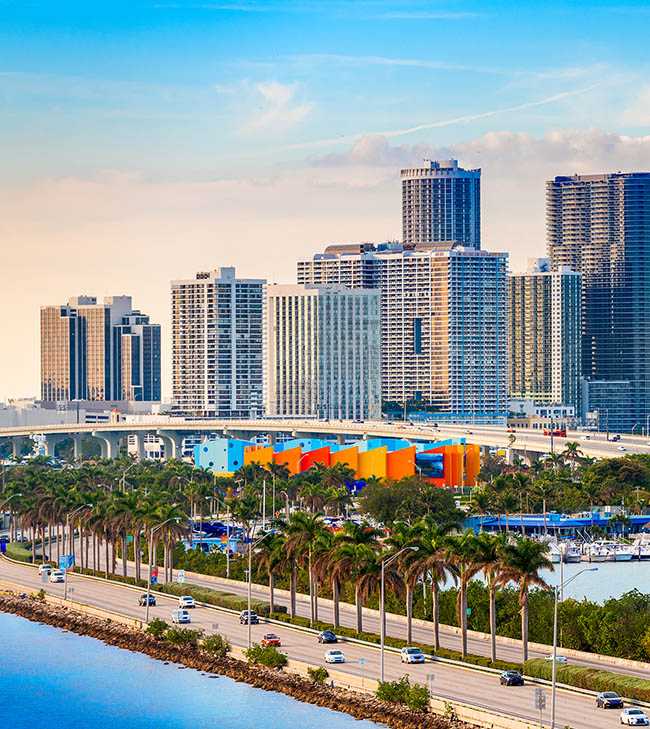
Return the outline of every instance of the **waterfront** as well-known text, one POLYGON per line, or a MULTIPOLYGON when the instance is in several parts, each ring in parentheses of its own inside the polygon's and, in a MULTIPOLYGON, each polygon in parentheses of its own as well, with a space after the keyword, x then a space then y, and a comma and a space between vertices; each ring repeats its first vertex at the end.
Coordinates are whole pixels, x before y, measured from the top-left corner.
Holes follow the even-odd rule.
POLYGON ((87 726, 90 719, 94 729, 133 728, 145 729, 164 726, 168 729, 182 729, 199 726, 218 726, 222 729, 314 729, 325 725, 334 729, 371 729, 380 725, 300 702, 284 695, 257 689, 221 676, 213 677, 152 659, 144 655, 105 645, 99 641, 26 620, 13 615, 0 613, 0 633, 3 637, 3 669, 0 678, 0 706, 14 729, 28 729, 48 725, 65 728, 87 726))
MULTIPOLYGON (((565 582, 583 569, 598 568, 597 572, 583 574, 572 582, 564 591, 564 598, 570 597, 579 600, 585 599, 600 603, 612 597, 619 597, 625 593, 635 589, 645 593, 650 592, 650 561, 634 561, 630 562, 605 562, 596 564, 585 562, 565 564, 563 568, 565 582)), ((556 564, 553 572, 544 571, 542 575, 552 586, 560 583, 560 564, 556 564)))

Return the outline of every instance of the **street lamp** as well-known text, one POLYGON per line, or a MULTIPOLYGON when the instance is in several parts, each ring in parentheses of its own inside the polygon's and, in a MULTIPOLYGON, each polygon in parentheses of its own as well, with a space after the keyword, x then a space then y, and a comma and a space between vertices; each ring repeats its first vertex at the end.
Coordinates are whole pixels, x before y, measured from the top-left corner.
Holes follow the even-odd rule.
POLYGON ((252 580, 252 552, 254 548, 262 542, 266 538, 273 532, 268 532, 254 542, 252 540, 249 542, 248 559, 248 586, 247 601, 248 605, 247 622, 247 643, 249 649, 251 646, 251 602, 252 580))
MULTIPOLYGON (((74 529, 74 525, 72 525, 72 532, 70 525, 71 519, 77 514, 89 508, 93 508, 93 504, 84 504, 66 515, 66 530, 69 535, 71 546, 71 550, 74 562, 74 537, 73 533, 74 529)), ((68 573, 66 568, 65 572, 64 583, 64 600, 67 600, 68 584, 68 573)), ((42 544, 42 564, 45 560, 44 547, 42 544)))
POLYGON ((123 493, 125 492, 126 478, 127 473, 139 463, 135 462, 131 464, 124 470, 124 471, 121 478, 121 489, 123 493))
POLYGON ((145 623, 149 623, 149 605, 151 590, 151 579, 152 565, 154 542, 153 538, 155 533, 169 523, 174 522, 179 523, 182 519, 179 517, 172 517, 153 527, 150 532, 149 556, 148 573, 146 600, 145 623))
POLYGON ((380 680, 384 682, 384 655, 385 633, 385 568, 395 560, 403 553, 407 551, 417 552, 419 548, 416 546, 408 546, 401 549, 396 553, 385 559, 381 563, 380 609, 380 680))
POLYGON ((553 630, 552 674, 551 729, 555 729, 556 703, 556 683, 557 661, 558 606, 560 591, 563 593, 565 587, 582 574, 586 572, 594 572, 599 570, 596 566, 592 568, 585 568, 581 570, 565 582, 561 582, 560 585, 554 586, 554 607, 553 630))

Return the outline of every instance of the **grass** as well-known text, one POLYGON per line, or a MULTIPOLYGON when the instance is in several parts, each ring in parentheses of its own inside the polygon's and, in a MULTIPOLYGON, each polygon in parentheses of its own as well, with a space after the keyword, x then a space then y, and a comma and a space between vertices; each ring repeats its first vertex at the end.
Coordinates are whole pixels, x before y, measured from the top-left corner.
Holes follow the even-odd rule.
POLYGON ((6 545, 6 557, 19 561, 31 563, 32 561, 32 556, 31 549, 27 549, 20 543, 13 542, 6 545))

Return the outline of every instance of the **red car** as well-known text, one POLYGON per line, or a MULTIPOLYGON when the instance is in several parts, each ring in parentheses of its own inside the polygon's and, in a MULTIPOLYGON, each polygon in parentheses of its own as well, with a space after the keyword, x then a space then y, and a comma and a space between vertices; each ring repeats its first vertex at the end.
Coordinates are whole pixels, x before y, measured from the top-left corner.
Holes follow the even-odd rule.
POLYGON ((280 638, 276 635, 272 633, 268 633, 263 636, 261 643, 261 647, 267 647, 271 646, 276 647, 281 647, 281 642, 280 638))

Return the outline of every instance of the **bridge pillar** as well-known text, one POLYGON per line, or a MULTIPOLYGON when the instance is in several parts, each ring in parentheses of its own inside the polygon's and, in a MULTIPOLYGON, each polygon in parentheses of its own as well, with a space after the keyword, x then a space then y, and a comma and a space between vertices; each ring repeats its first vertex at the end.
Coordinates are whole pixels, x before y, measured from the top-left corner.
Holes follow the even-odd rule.
POLYGON ((75 460, 83 460, 82 436, 79 432, 72 435, 73 445, 73 455, 75 460))
POLYGON ((16 461, 20 459, 22 454, 22 450, 24 445, 29 439, 22 436, 11 437, 12 454, 13 460, 16 461))
POLYGON ((101 449, 101 457, 107 459, 113 459, 118 457, 120 448, 120 442, 123 435, 122 433, 118 433, 101 431, 93 431, 91 435, 99 441, 101 449))
POLYGON ((137 455, 137 459, 142 462, 146 457, 144 444, 145 446, 146 433, 142 432, 136 432, 132 435, 134 435, 136 443, 137 455))
POLYGON ((158 430, 157 435, 163 442, 165 454, 165 460, 182 458, 182 445, 183 435, 176 431, 166 430, 168 431, 158 430))
POLYGON ((69 439, 72 436, 60 434, 46 434, 43 443, 45 450, 45 456, 52 458, 56 457, 56 448, 63 442, 69 439))

